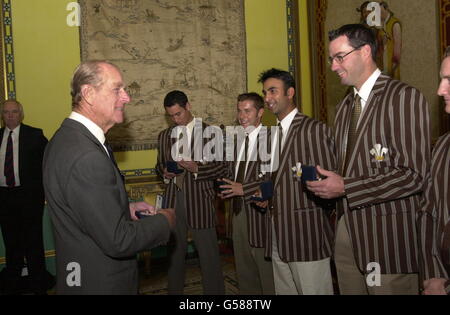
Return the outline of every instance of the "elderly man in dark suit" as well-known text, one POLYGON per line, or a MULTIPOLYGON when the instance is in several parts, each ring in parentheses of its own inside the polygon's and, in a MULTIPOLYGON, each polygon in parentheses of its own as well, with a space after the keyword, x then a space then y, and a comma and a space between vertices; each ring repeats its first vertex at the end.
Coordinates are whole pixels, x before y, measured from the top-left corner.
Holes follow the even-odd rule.
POLYGON ((167 114, 175 125, 161 131, 158 137, 158 156, 156 168, 167 184, 165 195, 167 207, 175 207, 178 220, 175 228, 173 244, 170 249, 170 261, 168 273, 168 288, 169 294, 183 294, 185 278, 185 258, 187 250, 188 231, 190 231, 199 256, 204 294, 224 294, 225 290, 215 226, 216 220, 214 205, 215 194, 213 180, 196 180, 197 173, 201 158, 198 153, 202 154, 204 145, 203 132, 207 126, 200 118, 195 118, 191 111, 191 106, 185 93, 181 91, 175 90, 168 93, 164 99, 164 107, 167 114), (167 164, 178 160, 177 166, 181 172, 175 172, 167 164))
POLYGON ((317 182, 308 182, 308 188, 317 195, 324 198, 339 198, 337 216, 337 226, 335 248, 335 260, 341 294, 418 294, 418 250, 415 218, 420 206, 425 181, 430 165, 430 132, 428 104, 421 92, 406 84, 381 74, 375 62, 376 42, 373 33, 363 25, 351 24, 330 32, 329 58, 332 70, 338 74, 342 84, 355 87, 338 106, 335 121, 335 136, 338 160, 338 171, 334 172, 318 166, 319 173, 327 179, 317 182))
POLYGON ((330 260, 332 252, 332 243, 333 235, 329 217, 332 208, 332 204, 314 196, 306 191, 305 185, 302 179, 301 166, 325 165, 329 168, 335 168, 334 147, 331 131, 325 124, 310 118, 299 112, 294 102, 295 90, 295 81, 290 73, 276 69, 271 69, 261 73, 259 81, 263 84, 264 99, 268 108, 277 118, 278 128, 273 138, 271 159, 272 167, 272 179, 274 187, 274 196, 269 206, 270 214, 267 225, 268 229, 266 245, 267 254, 271 255, 274 273, 275 289, 277 294, 333 294, 330 260))
POLYGON ((115 124, 123 121, 124 113, 124 105, 130 101, 119 70, 115 65, 105 61, 87 61, 78 66, 72 80, 72 113, 62 124, 49 143, 44 156, 44 186, 55 235, 57 271, 57 294, 138 294, 138 273, 136 255, 139 251, 151 248, 167 242, 175 220, 173 209, 164 209, 157 211, 151 206, 144 203, 129 204, 123 181, 111 151, 105 141, 105 133, 115 124), (133 221, 135 211, 149 211, 148 217, 133 221))
MULTIPOLYGON (((433 150, 431 166, 431 173, 427 180, 424 203, 418 215, 418 222, 420 246, 421 277, 423 281, 423 294, 428 295, 450 295, 450 131, 439 139, 433 150)), ((444 98, 446 114, 450 114, 450 45, 446 50, 440 69, 441 82, 437 93, 444 98)))
POLYGON ((47 141, 41 129, 34 128, 22 123, 24 116, 23 107, 17 100, 7 100, 1 107, 2 120, 4 127, 0 131, 0 222, 6 253, 6 269, 1 272, 5 293, 20 293, 24 288, 21 284, 21 276, 25 256, 29 275, 29 289, 36 294, 43 294, 48 288, 44 252, 42 224, 44 205, 44 193, 42 181, 42 159, 47 141))

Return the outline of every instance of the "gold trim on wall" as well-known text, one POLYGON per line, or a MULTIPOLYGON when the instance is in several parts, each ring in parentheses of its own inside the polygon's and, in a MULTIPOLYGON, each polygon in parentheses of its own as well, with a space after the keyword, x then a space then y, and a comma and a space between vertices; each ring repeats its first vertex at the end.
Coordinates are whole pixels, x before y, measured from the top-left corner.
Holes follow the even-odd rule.
POLYGON ((301 92, 301 65, 300 46, 299 17, 299 9, 298 0, 286 0, 287 25, 288 45, 288 70, 295 79, 295 88, 296 92, 295 97, 296 104, 299 110, 302 111, 301 92))
POLYGON ((2 88, 0 93, 1 101, 8 99, 16 99, 16 89, 15 78, 14 59, 13 40, 12 23, 11 0, 0 0, 1 8, 0 17, 2 22, 1 25, 1 41, 0 50, 1 60, 0 65, 2 74, 0 83, 2 88))

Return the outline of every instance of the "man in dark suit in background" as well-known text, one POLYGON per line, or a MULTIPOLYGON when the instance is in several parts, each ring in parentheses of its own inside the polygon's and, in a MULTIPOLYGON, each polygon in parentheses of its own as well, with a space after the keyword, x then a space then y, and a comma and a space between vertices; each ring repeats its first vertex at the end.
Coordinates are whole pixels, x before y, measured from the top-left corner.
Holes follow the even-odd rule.
POLYGON ((319 167, 318 172, 327 179, 317 182, 308 182, 308 188, 321 198, 339 198, 337 210, 337 226, 335 248, 335 260, 341 294, 418 294, 418 249, 415 219, 420 206, 425 179, 428 175, 430 164, 430 132, 428 104, 421 92, 406 84, 381 74, 375 62, 377 47, 373 31, 360 24, 351 24, 330 32, 329 58, 332 70, 338 74, 342 84, 355 87, 337 107, 335 123, 335 136, 339 170, 335 172, 319 167))
POLYGON ((271 69, 261 73, 259 81, 263 84, 264 100, 269 109, 277 118, 278 128, 273 138, 271 162, 272 166, 272 179, 274 187, 274 195, 269 207, 270 213, 268 217, 268 240, 266 244, 267 255, 271 255, 274 273, 275 289, 277 294, 333 294, 330 260, 332 249, 333 232, 329 220, 332 205, 308 193, 302 180, 301 165, 306 166, 327 165, 330 169, 335 167, 334 146, 331 130, 324 124, 308 117, 299 112, 294 102, 295 88, 295 81, 290 73, 276 69, 271 69))
POLYGON ((0 222, 6 253, 6 267, 2 272, 2 280, 5 293, 21 293, 25 288, 21 276, 25 256, 30 281, 27 285, 31 291, 37 294, 44 294, 53 281, 46 272, 43 239, 42 221, 44 208, 44 193, 42 181, 42 159, 47 141, 41 129, 34 128, 21 123, 24 117, 22 104, 14 100, 6 100, 1 108, 2 120, 4 127, 0 131, 0 222))
POLYGON ((167 184, 165 195, 167 207, 176 208, 177 222, 174 234, 174 243, 170 252, 170 263, 168 273, 168 288, 169 294, 183 294, 185 277, 185 258, 188 244, 187 239, 189 230, 192 236, 199 256, 204 294, 213 294, 217 295, 225 293, 216 229, 216 215, 214 207, 215 192, 213 180, 196 180, 199 164, 195 159, 195 151, 203 153, 203 131, 207 126, 201 119, 195 118, 191 112, 191 106, 185 93, 177 90, 169 92, 165 97, 164 106, 167 114, 175 124, 161 132, 158 137, 158 156, 156 168, 167 184), (177 160, 181 173, 177 174, 173 173, 171 168, 169 171, 167 162, 177 160))
POLYGON ((73 112, 62 124, 49 143, 44 155, 44 186, 54 230, 56 250, 57 278, 57 294, 138 294, 138 272, 136 254, 167 242, 175 220, 173 209, 164 209, 157 211, 152 207, 144 203, 129 204, 123 181, 109 146, 105 142, 105 133, 116 124, 123 121, 124 113, 124 105, 130 101, 119 70, 115 65, 105 61, 90 61, 82 63, 76 70, 71 83, 72 105, 73 112), (147 210, 150 215, 142 219, 133 221, 134 211, 147 210))

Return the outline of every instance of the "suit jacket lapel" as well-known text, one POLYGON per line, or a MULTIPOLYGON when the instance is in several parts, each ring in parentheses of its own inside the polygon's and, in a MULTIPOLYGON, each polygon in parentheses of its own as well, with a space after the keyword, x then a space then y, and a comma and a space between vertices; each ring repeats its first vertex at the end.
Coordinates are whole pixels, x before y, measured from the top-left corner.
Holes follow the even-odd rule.
MULTIPOLYGON (((348 169, 349 169, 355 158, 358 146, 361 141, 366 130, 373 120, 375 110, 380 103, 381 97, 387 82, 390 78, 384 75, 380 75, 375 84, 370 94, 366 104, 362 113, 360 119, 357 129, 357 137, 354 148, 356 149, 352 152, 348 152, 351 154, 350 159, 348 163, 348 169)), ((350 121, 351 117, 352 109, 349 110, 348 122, 350 121)), ((353 101, 349 104, 353 105, 353 101)), ((347 129, 350 127, 348 123, 347 129)), ((369 148, 366 149, 369 150, 369 148)))
POLYGON ((274 187, 278 182, 282 175, 283 171, 286 167, 290 170, 290 166, 286 166, 288 159, 291 154, 291 149, 295 140, 297 139, 297 135, 301 122, 303 119, 304 115, 299 112, 295 116, 289 128, 288 134, 286 135, 284 144, 281 153, 280 158, 281 156, 281 161, 279 161, 279 165, 277 174, 275 178, 274 187))
POLYGON ((103 146, 99 141, 84 125, 79 122, 69 118, 67 118, 62 122, 62 127, 66 127, 75 129, 77 130, 92 141, 108 158, 109 159, 108 153, 105 150, 103 146))

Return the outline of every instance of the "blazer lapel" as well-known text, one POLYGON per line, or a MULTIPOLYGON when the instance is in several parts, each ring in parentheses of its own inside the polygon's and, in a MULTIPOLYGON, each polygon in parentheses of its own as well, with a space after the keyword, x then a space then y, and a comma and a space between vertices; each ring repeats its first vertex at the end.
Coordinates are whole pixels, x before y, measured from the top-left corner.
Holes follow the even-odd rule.
POLYGON ((286 167, 289 168, 286 164, 290 155, 292 146, 294 142, 297 137, 298 130, 302 120, 304 116, 299 111, 294 118, 289 128, 288 134, 286 135, 285 140, 281 154, 281 161, 279 161, 279 165, 278 170, 279 170, 276 175, 274 183, 275 187, 282 175, 283 171, 286 167))
MULTIPOLYGON (((361 116, 357 129, 357 138, 354 146, 355 150, 349 154, 351 154, 348 164, 349 165, 347 169, 351 169, 350 164, 354 163, 355 157, 357 153, 359 144, 362 140, 364 134, 369 125, 373 122, 373 118, 375 110, 380 103, 381 97, 387 82, 390 78, 384 75, 380 75, 375 84, 370 94, 361 116)), ((352 110, 349 110, 348 122, 351 118, 351 114, 352 110)), ((347 130, 349 127, 348 123, 347 130)))

